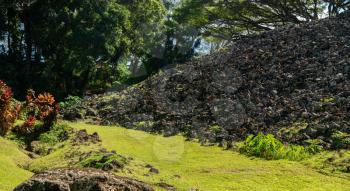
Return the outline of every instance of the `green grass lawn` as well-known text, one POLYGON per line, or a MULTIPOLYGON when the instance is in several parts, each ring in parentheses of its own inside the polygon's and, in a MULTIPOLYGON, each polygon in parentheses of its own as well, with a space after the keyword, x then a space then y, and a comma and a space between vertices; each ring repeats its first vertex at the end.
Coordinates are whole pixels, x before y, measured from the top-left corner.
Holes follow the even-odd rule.
POLYGON ((196 189, 205 191, 248 190, 276 190, 280 191, 285 190, 327 190, 331 191, 340 190, 350 190, 350 179, 327 176, 317 172, 313 169, 297 162, 293 162, 282 160, 272 161, 250 158, 231 151, 224 151, 218 147, 203 147, 196 143, 184 141, 184 138, 179 136, 167 138, 146 133, 117 127, 95 126, 82 123, 70 123, 70 125, 78 129, 87 129, 89 133, 98 132, 101 137, 103 146, 109 150, 115 150, 119 153, 133 157, 135 160, 132 165, 133 173, 120 173, 121 175, 133 177, 154 184, 161 182, 176 186, 180 190, 196 189), (148 172, 139 166, 149 163, 161 171, 159 175, 144 176, 148 172))
POLYGON ((21 167, 28 163, 30 159, 29 160, 28 156, 23 153, 19 150, 17 145, 11 142, 0 137, 0 191, 7 191, 11 190, 16 186, 27 179, 31 177, 33 175, 29 171, 23 170, 21 167))
MULTIPOLYGON (((331 174, 325 175, 308 166, 317 166, 316 157, 307 161, 304 166, 301 162, 293 162, 284 160, 270 161, 254 158, 250 158, 233 151, 225 151, 218 147, 203 147, 194 142, 187 142, 180 136, 166 138, 158 135, 152 135, 144 132, 115 127, 90 125, 82 123, 68 123, 73 127, 79 129, 87 129, 89 133, 98 132, 102 140, 102 146, 110 151, 114 150, 123 155, 134 158, 128 166, 119 175, 131 177, 155 185, 162 182, 175 186, 179 190, 221 191, 238 190, 281 191, 286 190, 297 191, 301 190, 310 191, 327 190, 331 191, 342 190, 350 190, 350 180, 349 176, 336 177, 331 174), (151 174, 145 165, 150 164, 159 170, 160 174, 151 174)), ((24 170, 20 166, 28 164, 27 169, 37 172, 56 167, 67 167, 70 159, 65 156, 73 150, 86 151, 101 148, 97 145, 83 146, 75 148, 68 147, 69 143, 61 143, 65 146, 42 158, 31 160, 18 149, 17 145, 7 140, 0 138, 0 191, 10 191, 21 182, 27 179, 33 174, 28 171, 24 170)), ((157 191, 162 189, 156 186, 157 191)))

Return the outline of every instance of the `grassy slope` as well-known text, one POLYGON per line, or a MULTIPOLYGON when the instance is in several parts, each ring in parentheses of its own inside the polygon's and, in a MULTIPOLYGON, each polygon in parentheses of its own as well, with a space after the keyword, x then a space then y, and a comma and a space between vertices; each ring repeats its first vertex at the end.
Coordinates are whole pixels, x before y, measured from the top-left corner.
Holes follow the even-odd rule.
POLYGON ((174 137, 166 138, 145 133, 116 127, 105 127, 89 125, 81 123, 71 123, 72 126, 79 129, 86 129, 91 133, 97 131, 103 140, 102 145, 109 150, 115 150, 119 153, 128 155, 136 158, 133 167, 134 173, 122 173, 120 174, 132 177, 151 183, 158 183, 162 181, 175 186, 181 190, 197 189, 207 191, 224 190, 257 190, 261 191, 268 190, 333 190, 350 190, 350 180, 323 175, 299 163, 281 160, 277 161, 269 161, 257 159, 251 159, 237 153, 223 150, 217 147, 201 147, 197 143, 187 142, 181 137, 174 137), (139 166, 144 162, 151 164, 161 171, 159 175, 143 176, 148 172, 139 166))
MULTIPOLYGON (((180 136, 167 138, 160 136, 151 135, 143 132, 116 127, 106 127, 89 125, 81 123, 71 123, 70 125, 79 129, 87 129, 90 133, 94 132, 98 132, 101 137, 103 146, 109 150, 115 150, 119 153, 126 155, 131 156, 135 159, 131 164, 132 174, 126 170, 118 174, 131 177, 153 184, 155 184, 163 181, 171 185, 175 186, 180 190, 188 190, 192 188, 206 191, 247 190, 282 190, 350 190, 350 182, 349 178, 340 178, 323 175, 299 163, 282 160, 276 161, 269 161, 257 159, 252 159, 231 151, 224 151, 220 148, 216 147, 201 147, 197 143, 187 142, 180 136), (160 170, 160 174, 156 174, 145 176, 145 174, 149 174, 148 169, 143 167, 147 164, 150 164, 160 170)), ((10 190, 18 184, 33 175, 17 166, 23 164, 29 162, 28 157, 19 151, 16 145, 6 140, 0 138, 0 191, 10 190)), ((65 167, 68 163, 65 153, 69 150, 65 147, 47 156, 30 162, 29 170, 39 171, 54 167, 65 167)), ((80 147, 78 150, 91 150, 96 149, 94 145, 80 147)), ((317 164, 314 161, 309 164, 317 164)))
POLYGON ((13 189, 16 186, 27 179, 33 175, 29 172, 20 168, 21 165, 25 165, 29 160, 29 158, 18 149, 17 145, 0 137, 0 191, 5 191, 13 189))
POLYGON ((98 151, 99 147, 97 145, 93 145, 85 146, 87 145, 76 147, 69 147, 70 143, 69 145, 66 141, 61 145, 64 145, 64 147, 55 151, 49 155, 39 158, 34 160, 29 164, 28 169, 33 172, 40 172, 54 168, 64 168, 69 166, 70 159, 71 160, 79 158, 79 154, 75 155, 72 155, 72 150, 77 153, 82 152, 98 151), (67 157, 67 153, 68 155, 70 154, 72 156, 67 157))

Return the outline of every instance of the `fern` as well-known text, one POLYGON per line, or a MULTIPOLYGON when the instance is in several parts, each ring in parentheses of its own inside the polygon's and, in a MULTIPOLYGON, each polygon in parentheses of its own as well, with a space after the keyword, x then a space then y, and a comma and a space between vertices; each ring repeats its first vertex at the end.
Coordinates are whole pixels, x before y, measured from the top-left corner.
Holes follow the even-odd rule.
POLYGON ((250 156, 254 156, 271 160, 282 159, 286 159, 295 161, 296 160, 300 160, 305 158, 312 154, 314 154, 323 150, 319 147, 314 146, 306 147, 295 145, 285 146, 282 142, 277 139, 271 134, 264 135, 263 133, 259 133, 259 134, 255 136, 253 135, 249 136, 245 141, 243 146, 240 148, 240 152, 246 154, 250 156))

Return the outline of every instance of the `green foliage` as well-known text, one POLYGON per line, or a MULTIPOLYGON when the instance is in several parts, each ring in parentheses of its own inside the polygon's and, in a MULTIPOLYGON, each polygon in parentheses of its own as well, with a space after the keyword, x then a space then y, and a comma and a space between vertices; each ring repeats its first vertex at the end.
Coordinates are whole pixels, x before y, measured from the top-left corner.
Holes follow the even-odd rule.
MULTIPOLYGON (((39 130, 42 129, 43 123, 39 121, 32 128, 37 130, 25 134, 19 133, 12 133, 7 136, 7 138, 15 142, 22 147, 25 148, 29 149, 36 153, 41 155, 45 155, 49 153, 49 148, 52 148, 59 143, 65 141, 69 138, 69 134, 74 130, 70 127, 66 125, 62 124, 57 124, 52 127, 48 132, 42 133, 43 132, 39 130), (32 146, 33 141, 37 143, 33 145, 32 146)), ((21 125, 17 127, 23 128, 22 125, 21 125)))
POLYGON ((341 177, 345 179, 349 179, 350 175, 350 151, 343 149, 345 150, 328 151, 317 154, 302 162, 305 164, 315 169, 316 169, 324 174, 341 177))
POLYGON ((129 68, 126 63, 121 63, 123 64, 119 64, 118 67, 118 72, 119 76, 118 81, 123 82, 124 82, 130 77, 131 73, 130 69, 129 68))
POLYGON ((326 98, 322 98, 321 101, 323 103, 334 103, 335 101, 336 100, 332 97, 324 97, 326 98))
POLYGON ((210 130, 210 132, 215 134, 216 133, 220 133, 221 129, 222 130, 221 126, 217 125, 214 125, 210 126, 209 132, 210 130))
POLYGON ((347 190, 350 186, 349 179, 338 178, 331 175, 327 176, 304 166, 298 162, 292 162, 284 160, 275 161, 271 160, 252 159, 236 152, 224 150, 222 148, 214 146, 210 147, 202 147, 198 143, 190 141, 185 141, 185 138, 180 136, 166 137, 159 135, 149 134, 145 132, 132 130, 116 126, 101 126, 79 123, 70 123, 71 126, 80 129, 87 129, 89 133, 98 132, 102 141, 102 145, 108 150, 115 150, 119 153, 125 156, 130 156, 134 158, 123 171, 118 172, 117 175, 136 178, 140 180, 154 185, 162 181, 166 183, 174 186, 179 190, 187 190, 191 189, 206 190, 250 190, 257 187, 261 190, 313 190, 318 187, 321 190, 347 190), (145 176, 150 170, 142 168, 149 163, 161 172, 157 175, 145 176), (127 172, 129 168, 132 172, 127 172), (337 183, 337 179, 342 182, 337 183))
POLYGON ((131 72, 129 66, 128 67, 127 63, 119 63, 117 67, 117 74, 118 76, 114 78, 117 81, 113 81, 111 85, 113 87, 117 87, 121 86, 126 83, 129 78, 130 78, 131 74, 131 72))
POLYGON ((35 1, 0 1, 0 31, 0 76, 5 79, 15 89, 20 91, 15 95, 24 98, 24 90, 32 87, 41 91, 50 91, 59 99, 63 98, 70 94, 77 95, 83 95, 86 90, 100 92, 112 86, 113 82, 121 82, 125 81, 127 70, 124 61, 131 61, 130 68, 142 67, 146 72, 142 78, 133 79, 129 82, 142 80, 145 76, 153 74, 163 66, 185 62, 197 55, 199 46, 203 38, 218 47, 211 46, 211 49, 218 49, 239 36, 268 30, 293 23, 298 24, 318 19, 326 13, 328 8, 329 15, 336 15, 349 8, 349 0, 330 1, 326 0, 308 1, 296 0, 281 0, 260 1, 238 0, 218 0, 214 1, 184 0, 180 1, 164 0, 149 0, 137 1, 115 0, 77 0, 63 1, 37 0, 35 1), (137 62, 132 62, 134 57, 137 62))
POLYGON ((253 32, 257 32, 269 30, 278 26, 281 26, 293 23, 297 24, 313 20, 317 20, 324 13, 326 4, 325 1, 318 1, 288 0, 282 1, 278 0, 262 1, 236 0, 227 1, 227 0, 208 1, 188 0, 183 0, 175 12, 176 16, 176 19, 197 28, 201 29, 203 35, 225 40, 231 40, 234 38, 243 34, 249 34, 253 32))
POLYGON ((310 144, 309 146, 305 147, 306 151, 310 154, 316 154, 322 152, 324 150, 322 146, 318 144, 310 144))
POLYGON ((70 95, 64 99, 64 101, 59 103, 60 108, 65 109, 65 108, 69 108, 73 106, 79 105, 82 101, 82 98, 81 98, 77 96, 72 96, 70 95))
POLYGON ((307 157, 312 154, 319 153, 322 149, 321 147, 313 145, 308 147, 306 147, 295 145, 290 145, 286 146, 272 135, 271 134, 265 135, 261 133, 255 136, 253 135, 249 136, 245 141, 243 146, 240 148, 240 152, 246 154, 250 156, 254 156, 264 158, 269 160, 284 159, 292 160, 294 161, 303 159, 307 157))
MULTIPOLYGON (((288 191, 301 190, 313 190, 317 187, 319 191, 327 190, 338 191, 349 190, 350 183, 348 178, 339 178, 333 174, 320 173, 312 168, 308 168, 298 162, 252 159, 231 151, 226 151, 215 146, 211 147, 202 147, 197 143, 184 140, 182 136, 164 137, 160 135, 154 135, 139 131, 131 130, 119 127, 103 126, 98 126, 80 123, 70 123, 74 128, 87 129, 89 133, 98 132, 102 140, 102 146, 108 150, 115 150, 122 154, 133 158, 124 169, 114 173, 120 176, 134 178, 153 185, 162 182, 175 186, 179 190, 188 190, 192 188, 203 190, 250 190, 257 187, 262 190, 284 190, 288 191), (148 163, 158 169, 161 174, 149 175, 149 168, 144 168, 148 163), (174 156, 178 152, 181 156, 174 161, 162 160, 168 156, 174 156)), ((59 147, 50 154, 36 159, 28 160, 30 171, 40 172, 54 168, 68 168, 74 162, 78 161, 82 153, 92 153, 98 155, 100 148, 96 144, 72 146, 69 142, 65 142, 63 147, 59 147)), ((32 174, 28 171, 22 170, 16 162, 28 157, 9 141, 2 142, 0 137, 0 190, 12 190, 15 186, 29 178, 32 174)), ((319 155, 328 157, 329 153, 320 153, 319 155)), ((341 160, 346 159, 350 154, 346 154, 341 160)), ((156 190, 162 190, 162 188, 155 187, 156 190)), ((340 174, 342 176, 346 176, 345 172, 340 174)))
POLYGON ((288 160, 297 161, 305 158, 309 156, 309 153, 305 147, 297 145, 291 145, 287 147, 282 147, 284 148, 284 152, 282 149, 282 154, 281 158, 288 159, 288 160))
MULTIPOLYGON (((149 40, 145 41, 144 45, 145 45, 140 54, 136 55, 141 59, 142 63, 141 67, 145 72, 147 76, 152 75, 159 71, 163 67, 172 64, 176 64, 183 63, 189 60, 198 55, 195 50, 201 45, 200 31, 195 27, 182 21, 181 19, 175 19, 175 11, 179 1, 164 0, 164 3, 167 10, 167 14, 164 18, 162 24, 156 27, 152 27, 153 32, 148 37, 149 40)), ((196 15, 196 9, 191 13, 196 15)))
MULTIPOLYGON (((16 142, 17 144, 22 146, 24 148, 29 147, 30 143, 35 140, 37 140, 40 134, 37 133, 39 132, 33 132, 25 134, 21 133, 19 133, 19 128, 21 128, 23 127, 23 123, 16 125, 12 133, 9 133, 6 137, 11 140, 16 142)), ((41 129, 42 127, 42 122, 38 121, 32 128, 35 129, 41 129)))
MULTIPOLYGON (((0 28, 0 41, 8 38, 12 40, 5 42, 4 48, 0 47, 0 75, 10 80, 15 87, 23 91, 30 87, 55 93, 56 97, 63 98, 69 94, 82 95, 85 90, 92 88, 103 88, 114 81, 118 80, 118 65, 122 59, 127 59, 130 53, 138 53, 144 49, 145 41, 152 39, 154 29, 162 25, 161 21, 164 15, 164 8, 161 0, 128 1, 112 0, 106 1, 84 0, 58 1, 38 0, 19 3, 15 2, 0 2, 0 25, 5 27, 0 28)), ((24 98, 24 93, 17 93, 24 98)))
POLYGON ((252 156, 255 156, 268 159, 278 159, 283 158, 284 146, 283 144, 272 135, 271 134, 265 135, 261 133, 260 133, 256 136, 252 135, 247 138, 244 143, 244 145, 240 150, 240 152, 245 153, 252 156))
POLYGON ((344 11, 348 10, 350 7, 350 1, 348 0, 325 0, 323 1, 327 4, 328 14, 330 16, 335 16, 344 11))
POLYGON ((112 167, 123 168, 127 163, 127 159, 124 157, 116 154, 96 153, 81 160, 77 165, 83 167, 90 168, 94 168, 108 170, 112 167))
POLYGON ((70 132, 72 132, 72 128, 66 125, 54 125, 51 129, 51 130, 45 133, 39 135, 37 139, 37 144, 31 146, 32 151, 40 155, 46 155, 53 151, 53 149, 57 144, 65 141, 68 140, 70 132))
POLYGON ((332 144, 332 148, 335 149, 345 148, 349 148, 350 144, 350 135, 346 133, 340 132, 342 131, 338 131, 334 132, 331 136, 332 144))
POLYGON ((292 123, 291 125, 280 129, 278 133, 279 138, 280 137, 283 137, 288 140, 291 140, 301 132, 299 131, 306 129, 309 125, 308 123, 304 122, 295 122, 297 123, 292 123))
POLYGON ((42 143, 47 144, 52 146, 60 142, 67 140, 69 137, 69 131, 70 133, 73 129, 70 126, 61 124, 57 124, 59 125, 54 125, 49 132, 44 133, 39 136, 39 141, 42 143))
POLYGON ((141 121, 139 122, 135 125, 136 130, 137 129, 140 128, 146 125, 146 121, 141 121))

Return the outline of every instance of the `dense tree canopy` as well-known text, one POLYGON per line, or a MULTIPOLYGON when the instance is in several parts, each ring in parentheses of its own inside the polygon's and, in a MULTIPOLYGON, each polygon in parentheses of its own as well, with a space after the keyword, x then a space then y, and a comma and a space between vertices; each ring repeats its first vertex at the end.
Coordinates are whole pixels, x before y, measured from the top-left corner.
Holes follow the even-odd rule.
POLYGON ((133 77, 140 76, 144 78, 166 65, 183 63, 198 54, 197 48, 214 50, 242 35, 260 32, 291 24, 298 24, 330 16, 335 16, 348 9, 350 5, 350 0, 214 0, 94 0, 0 0, 0 78, 6 81, 19 92, 31 87, 41 90, 54 92, 58 97, 63 97, 69 94, 81 95, 88 90, 103 90, 111 86, 116 82, 125 81, 129 73, 133 77), (212 43, 209 48, 203 46, 203 42, 212 43))
POLYGON ((47 0, 39 0, 35 1, 1 2, 1 19, 2 53, 2 71, 9 74, 1 74, 10 78, 11 83, 17 87, 26 88, 32 86, 40 86, 44 88, 59 89, 58 93, 66 94, 71 93, 75 94, 79 93, 95 81, 107 80, 105 76, 114 76, 110 73, 103 74, 99 68, 113 70, 120 60, 130 52, 135 51, 142 46, 145 26, 152 25, 160 22, 164 14, 163 4, 157 0, 134 1, 118 0, 103 1, 87 0, 53 1, 47 0), (17 75, 14 80, 11 75, 17 75))
POLYGON ((240 35, 255 32, 270 30, 276 27, 291 24, 298 24, 322 18, 327 12, 331 16, 336 15, 345 10, 346 10, 350 3, 350 0, 329 1, 331 0, 219 0, 215 1, 211 0, 184 0, 177 10, 177 19, 182 21, 190 25, 201 29, 203 35, 216 37, 222 39, 231 40, 240 35))

